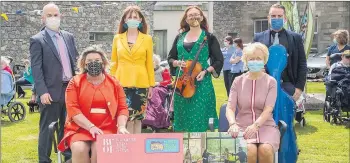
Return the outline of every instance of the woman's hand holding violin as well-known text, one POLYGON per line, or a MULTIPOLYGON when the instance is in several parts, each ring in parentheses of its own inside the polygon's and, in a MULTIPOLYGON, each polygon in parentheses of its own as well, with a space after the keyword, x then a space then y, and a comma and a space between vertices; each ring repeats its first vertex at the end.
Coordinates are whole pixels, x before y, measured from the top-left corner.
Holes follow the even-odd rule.
POLYGON ((186 62, 184 61, 175 60, 174 62, 173 60, 173 66, 176 67, 186 67, 186 62))

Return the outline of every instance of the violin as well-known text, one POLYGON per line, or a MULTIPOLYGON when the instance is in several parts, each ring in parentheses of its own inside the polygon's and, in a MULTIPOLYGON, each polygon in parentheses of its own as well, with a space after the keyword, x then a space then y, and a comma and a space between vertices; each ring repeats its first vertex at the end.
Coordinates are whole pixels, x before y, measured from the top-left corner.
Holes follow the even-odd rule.
MULTIPOLYGON (((200 46, 199 50, 197 52, 194 60, 187 60, 186 62, 186 66, 182 68, 183 73, 180 77, 177 77, 177 79, 175 83, 175 92, 179 95, 185 98, 190 98, 195 94, 196 90, 196 86, 195 84, 196 78, 202 70, 202 67, 200 63, 198 63, 198 60, 200 52, 204 46, 206 41, 206 38, 204 38, 204 40, 200 46)), ((179 76, 180 72, 179 73, 178 75, 179 76)))
POLYGON ((296 140, 296 136, 294 132, 294 115, 295 103, 292 97, 285 92, 281 87, 281 74, 285 68, 287 64, 287 52, 284 46, 278 44, 270 47, 269 50, 269 57, 267 65, 267 69, 270 75, 276 79, 277 83, 277 97, 273 113, 273 117, 277 125, 279 120, 283 120, 287 124, 287 128, 283 138, 280 143, 281 143, 278 156, 278 163, 297 163, 298 152, 299 153, 296 140))

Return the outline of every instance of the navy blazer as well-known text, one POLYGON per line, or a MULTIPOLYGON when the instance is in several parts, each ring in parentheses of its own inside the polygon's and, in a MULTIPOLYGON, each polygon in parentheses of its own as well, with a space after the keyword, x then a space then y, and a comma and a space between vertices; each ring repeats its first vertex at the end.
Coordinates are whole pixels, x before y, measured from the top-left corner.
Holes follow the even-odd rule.
MULTIPOLYGON (((63 80, 62 78, 63 68, 61 63, 59 54, 49 34, 43 28, 40 32, 30 38, 30 53, 32 73, 33 74, 35 89, 36 94, 40 97, 42 94, 49 93, 53 101, 54 102, 58 102, 60 99, 62 93, 65 93, 62 88, 63 88, 63 80)), ((73 77, 75 74, 76 64, 77 58, 79 55, 75 43, 74 38, 72 34, 63 30, 60 30, 61 33, 66 45, 68 51, 73 77)))
MULTIPOLYGON (((291 31, 287 30, 286 29, 288 43, 288 47, 287 51, 288 55, 288 61, 287 66, 288 76, 291 81, 295 87, 304 90, 304 87, 306 82, 307 68, 306 57, 303 42, 301 35, 291 31)), ((259 42, 264 44, 268 47, 272 46, 270 34, 270 29, 259 33, 256 33, 254 36, 253 42, 259 42)))

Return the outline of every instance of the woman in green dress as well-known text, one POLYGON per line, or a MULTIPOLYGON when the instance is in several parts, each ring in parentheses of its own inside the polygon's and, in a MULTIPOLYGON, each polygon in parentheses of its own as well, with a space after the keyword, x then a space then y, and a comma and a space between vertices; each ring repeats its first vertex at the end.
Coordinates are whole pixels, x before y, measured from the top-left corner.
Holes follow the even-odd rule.
POLYGON ((216 37, 212 34, 208 32, 208 27, 207 20, 199 7, 195 6, 190 6, 185 11, 180 24, 180 34, 176 37, 168 57, 168 60, 172 74, 180 77, 183 74, 179 67, 186 67, 186 60, 193 60, 203 41, 207 40, 199 55, 198 60, 203 69, 196 78, 196 93, 190 98, 185 98, 176 94, 174 96, 174 121, 173 125, 176 132, 204 132, 208 130, 208 125, 210 117, 214 119, 214 127, 218 128, 218 120, 216 110, 216 100, 211 74, 215 77, 219 77, 223 64, 223 58, 219 43, 216 37), (208 63, 208 59, 210 59, 210 64, 208 63))

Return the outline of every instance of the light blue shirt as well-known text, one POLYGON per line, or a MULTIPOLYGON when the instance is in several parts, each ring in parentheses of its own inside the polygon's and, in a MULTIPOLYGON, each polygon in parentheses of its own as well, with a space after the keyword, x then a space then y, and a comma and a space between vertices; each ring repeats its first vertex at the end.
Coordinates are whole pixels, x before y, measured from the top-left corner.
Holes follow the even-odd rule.
MULTIPOLYGON (((241 59, 240 61, 234 64, 232 64, 231 69, 231 73, 239 73, 243 72, 243 67, 244 65, 241 59)), ((236 49, 236 50, 232 56, 232 58, 241 57, 242 57, 243 53, 242 55, 242 50, 240 49, 236 49)))
POLYGON ((231 69, 232 63, 231 65, 230 60, 232 56, 235 51, 236 48, 233 46, 229 47, 231 48, 225 48, 227 47, 221 49, 223 56, 224 60, 223 69, 224 71, 229 70, 231 69))
MULTIPOLYGON (((58 33, 60 38, 62 38, 64 40, 61 33, 59 32, 54 31, 48 28, 45 28, 45 31, 48 32, 49 36, 50 34, 50 37, 54 44, 59 55, 59 49, 57 40, 56 35, 58 33)), ((68 59, 68 65, 71 65, 70 60, 69 54, 68 53, 68 49, 66 44, 64 44, 64 46, 65 54, 68 59)), ((71 79, 66 79, 66 77, 63 72, 63 79, 64 81, 68 81, 71 79)), ((71 73, 72 71, 71 67, 69 67, 69 68, 71 69, 71 73)))

